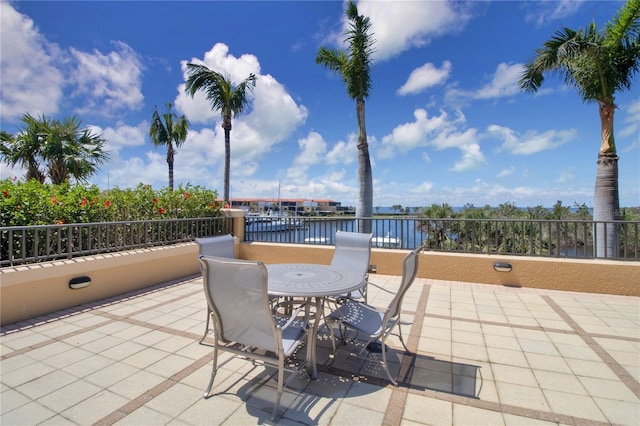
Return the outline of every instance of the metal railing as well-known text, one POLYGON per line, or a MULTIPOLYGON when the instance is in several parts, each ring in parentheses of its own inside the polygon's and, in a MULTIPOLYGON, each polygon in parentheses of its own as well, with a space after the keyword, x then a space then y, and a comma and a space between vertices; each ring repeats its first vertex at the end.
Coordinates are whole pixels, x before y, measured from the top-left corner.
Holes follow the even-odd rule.
POLYGON ((12 266, 91 255, 174 244, 192 241, 198 237, 232 233, 233 221, 229 218, 218 217, 210 218, 159 220, 51 225, 0 227, 1 244, 0 248, 1 254, 0 267, 12 266))
POLYGON ((594 259, 598 242, 594 228, 601 227, 604 231, 603 239, 615 237, 617 241, 615 252, 599 253, 599 258, 640 261, 640 221, 599 222, 576 220, 471 219, 447 219, 416 217, 363 219, 359 218, 300 218, 284 217, 258 224, 247 221, 245 235, 246 241, 333 245, 336 230, 359 232, 361 228, 370 228, 373 235, 372 247, 398 249, 412 249, 422 245, 429 250, 451 252, 520 255, 544 257, 594 259), (617 229, 617 235, 611 236, 611 229, 617 229))
MULTIPOLYGON (((595 258, 598 237, 594 230, 595 226, 604 229, 604 239, 611 238, 610 229, 618 230, 614 236, 617 242, 614 252, 599 253, 598 258, 633 261, 640 261, 640 221, 601 222, 566 220, 474 219, 441 219, 418 217, 388 218, 336 218, 283 217, 257 220, 245 217, 245 241, 253 241, 324 245, 333 245, 336 231, 340 230, 357 232, 366 227, 373 234, 372 247, 377 248, 412 249, 422 245, 432 251, 495 254, 587 259, 595 258)), ((0 227, 0 267, 11 266, 142 248, 174 244, 191 241, 198 237, 233 233, 233 218, 207 218, 29 226, 0 227)))

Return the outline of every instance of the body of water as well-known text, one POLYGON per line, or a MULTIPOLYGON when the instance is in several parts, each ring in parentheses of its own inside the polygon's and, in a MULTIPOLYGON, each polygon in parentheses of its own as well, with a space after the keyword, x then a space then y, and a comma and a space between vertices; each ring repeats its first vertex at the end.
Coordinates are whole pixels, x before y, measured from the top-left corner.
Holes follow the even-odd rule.
MULTIPOLYGON (((326 219, 322 220, 306 220, 302 225, 282 232, 275 227, 273 231, 261 232, 263 231, 251 232, 252 228, 247 229, 246 237, 247 241, 265 241, 289 243, 307 243, 333 245, 336 232, 339 230, 351 232, 357 232, 358 221, 354 219, 326 219)), ((416 228, 415 220, 410 219, 398 221, 390 219, 374 221, 372 232, 374 240, 373 247, 391 246, 395 248, 402 248, 413 249, 421 244, 426 235, 416 228)))
MULTIPOLYGON (((416 207, 408 207, 403 206, 401 213, 397 210, 395 210, 391 207, 374 207, 373 210, 374 214, 401 214, 405 214, 407 208, 409 209, 409 215, 414 214, 414 209, 418 207, 420 213, 421 211, 428 206, 416 207)), ((457 213, 464 210, 466 207, 452 207, 453 212, 457 213)), ((569 211, 573 213, 577 212, 579 210, 575 207, 569 207, 569 211)), ((517 207, 518 210, 525 211, 531 207, 517 207)), ((551 211, 554 209, 551 207, 545 207, 546 210, 551 211)), ((484 206, 473 206, 476 208, 484 208, 484 206)), ((593 214, 593 208, 589 208, 590 213, 593 214)), ((498 207, 496 207, 489 207, 494 209, 498 207)))

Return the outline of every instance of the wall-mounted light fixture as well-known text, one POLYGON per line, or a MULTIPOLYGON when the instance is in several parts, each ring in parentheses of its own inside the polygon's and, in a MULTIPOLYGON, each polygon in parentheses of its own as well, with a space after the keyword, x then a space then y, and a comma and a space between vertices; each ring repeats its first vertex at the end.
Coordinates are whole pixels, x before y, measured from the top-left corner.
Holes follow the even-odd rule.
POLYGON ((87 287, 91 284, 91 280, 90 277, 84 276, 80 277, 72 278, 69 282, 69 287, 72 289, 79 289, 87 287))
POLYGON ((496 262, 493 266, 495 271, 502 272, 510 272, 512 269, 512 265, 508 263, 500 262, 496 262))

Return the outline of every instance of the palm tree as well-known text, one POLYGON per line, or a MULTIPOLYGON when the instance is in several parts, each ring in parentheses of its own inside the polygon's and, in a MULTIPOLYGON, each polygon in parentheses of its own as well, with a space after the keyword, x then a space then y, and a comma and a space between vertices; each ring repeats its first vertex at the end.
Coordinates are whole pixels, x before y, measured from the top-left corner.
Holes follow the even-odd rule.
MULTIPOLYGON (((356 108, 358 128, 358 176, 360 184, 359 199, 355 216, 362 218, 373 218, 373 185, 371 164, 365 124, 365 100, 369 95, 371 84, 370 72, 372 60, 373 48, 375 41, 369 32, 371 25, 370 18, 358 14, 357 7, 353 1, 349 1, 346 10, 346 15, 350 22, 350 26, 346 33, 347 51, 320 47, 316 57, 316 63, 340 75, 344 81, 349 97, 356 101, 356 108)), ((359 225, 360 232, 371 233, 371 221, 363 221, 359 225)))
POLYGON ((519 81, 520 88, 531 93, 537 91, 544 81, 544 75, 549 72, 559 74, 569 86, 576 88, 585 103, 598 102, 601 127, 601 144, 597 162, 597 170, 594 201, 594 217, 597 238, 596 257, 617 256, 618 250, 618 237, 617 226, 613 223, 602 224, 596 222, 606 222, 617 221, 620 217, 618 183, 618 158, 614 139, 613 124, 616 92, 630 89, 633 76, 638 70, 640 59, 640 0, 628 0, 615 17, 606 24, 603 31, 599 31, 593 22, 583 30, 574 31, 568 28, 557 31, 554 36, 543 44, 543 48, 536 50, 534 59, 526 65, 519 81))
POLYGON ((43 143, 44 135, 49 127, 49 120, 43 115, 38 118, 34 117, 27 113, 22 116, 21 120, 25 125, 21 131, 15 136, 5 131, 0 132, 0 157, 5 162, 13 166, 20 164, 26 171, 26 180, 35 179, 41 183, 44 183, 46 175, 42 168, 43 160, 41 156, 41 147, 43 143))
POLYGON ((169 189, 173 192, 174 184, 174 161, 175 149, 179 148, 186 140, 189 125, 188 121, 184 115, 178 117, 171 111, 173 104, 169 102, 165 103, 166 111, 161 117, 156 107, 152 115, 152 120, 149 132, 149 135, 155 147, 165 145, 167 146, 167 153, 166 160, 168 164, 169 176, 169 189))
POLYGON ((230 202, 229 192, 230 172, 230 134, 232 127, 232 114, 234 118, 248 106, 248 91, 255 87, 256 77, 253 73, 234 88, 229 76, 218 73, 201 64, 188 63, 187 68, 188 76, 185 88, 185 92, 193 97, 196 92, 200 90, 204 91, 213 111, 220 110, 223 120, 222 126, 225 136, 224 194, 224 203, 230 202))
POLYGON ((105 142, 101 135, 93 134, 89 128, 81 129, 82 121, 75 116, 69 117, 61 121, 48 119, 43 115, 37 118, 25 113, 22 119, 26 126, 15 137, 6 132, 2 132, 1 136, 2 146, 0 153, 5 161, 12 165, 19 164, 27 169, 26 178, 43 182, 48 176, 53 184, 60 184, 68 180, 72 177, 79 181, 86 181, 96 172, 101 164, 109 158, 109 154, 103 150, 105 142))
POLYGON ((47 174, 53 184, 61 184, 67 181, 72 177, 79 181, 87 181, 110 156, 104 149, 105 139, 100 135, 93 134, 89 128, 81 129, 82 122, 75 115, 61 121, 55 120, 51 122, 49 129, 44 138, 44 143, 41 149, 42 155, 47 166, 47 174))

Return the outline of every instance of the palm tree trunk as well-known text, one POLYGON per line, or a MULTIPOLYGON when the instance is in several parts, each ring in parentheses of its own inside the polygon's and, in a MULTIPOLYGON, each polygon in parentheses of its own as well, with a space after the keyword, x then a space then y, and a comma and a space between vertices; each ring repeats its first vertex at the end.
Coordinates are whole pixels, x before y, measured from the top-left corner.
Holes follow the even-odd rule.
POLYGON ((167 161, 168 165, 169 181, 169 187, 170 191, 173 191, 174 187, 174 152, 173 147, 171 143, 170 142, 167 151, 167 161))
POLYGON ((596 221, 594 235, 596 239, 596 257, 617 257, 619 253, 619 225, 612 223, 602 223, 605 222, 616 221, 620 219, 618 182, 618 158, 614 139, 613 122, 615 107, 613 97, 598 100, 601 129, 601 146, 597 162, 597 170, 594 199, 594 221, 596 221))
POLYGON ((366 233, 371 233, 372 221, 369 219, 373 217, 373 195, 372 172, 366 132, 365 119, 365 106, 364 99, 356 99, 358 129, 358 176, 360 185, 359 194, 359 199, 356 211, 356 217, 368 220, 360 220, 358 226, 359 232, 366 233))
POLYGON ((600 153, 616 153, 615 140, 613 130, 613 121, 615 109, 615 105, 612 99, 607 99, 598 101, 601 124, 601 144, 600 153))
POLYGON ((231 118, 230 113, 227 117, 226 113, 223 119, 223 126, 225 137, 225 149, 224 172, 224 200, 225 204, 230 202, 229 194, 230 178, 230 134, 232 126, 231 125, 231 118))
POLYGON ((619 198, 618 187, 618 161, 619 157, 613 153, 599 153, 597 163, 597 171, 595 187, 594 206, 594 212, 596 248, 595 256, 611 258, 619 256, 619 225, 610 222, 620 220, 619 198))

